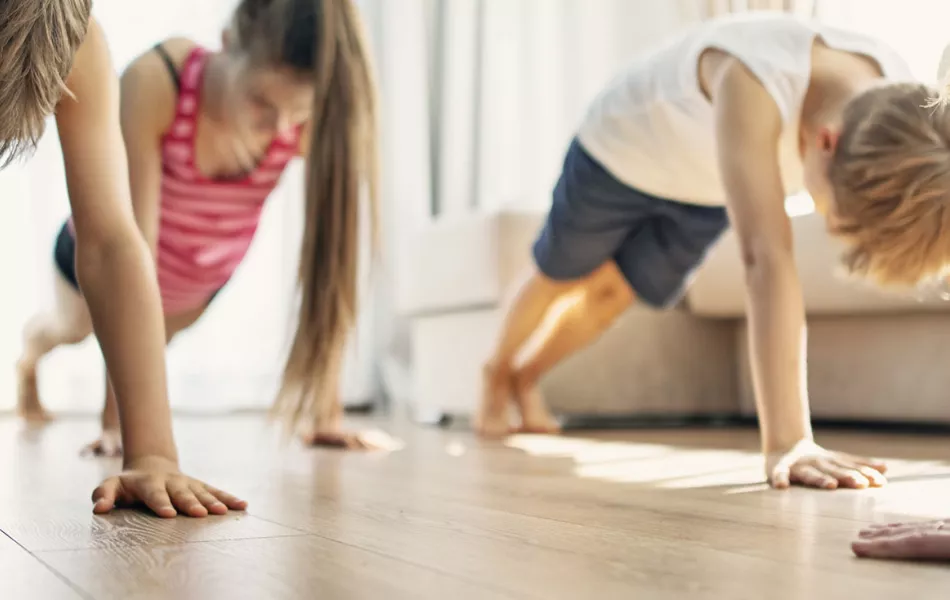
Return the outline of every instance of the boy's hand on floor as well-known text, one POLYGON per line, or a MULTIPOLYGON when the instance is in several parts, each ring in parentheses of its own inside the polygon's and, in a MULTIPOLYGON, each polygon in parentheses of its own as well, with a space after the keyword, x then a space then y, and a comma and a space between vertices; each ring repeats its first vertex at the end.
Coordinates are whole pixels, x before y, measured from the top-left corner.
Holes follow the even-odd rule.
POLYGON ((99 439, 85 446, 81 451, 81 456, 91 456, 112 458, 121 457, 122 453, 121 432, 117 429, 103 429, 102 433, 99 439))
POLYGON ((859 489, 882 486, 887 482, 883 474, 886 470, 886 465, 881 461, 827 450, 809 440, 801 440, 790 451, 770 453, 766 455, 766 467, 770 485, 778 489, 785 489, 794 484, 823 489, 836 489, 840 487, 859 489))
POLYGON ((860 532, 859 539, 852 543, 852 551, 858 556, 864 558, 895 559, 950 560, 950 520, 935 521, 915 523, 898 523, 886 525, 874 525, 860 532))
POLYGON ((214 514, 220 515, 232 510, 244 510, 248 503, 229 494, 182 474, 175 462, 159 457, 145 457, 128 463, 122 473, 103 482, 93 493, 94 513, 99 514, 107 513, 117 506, 126 506, 142 503, 149 507, 158 517, 173 518, 179 513, 198 518, 214 514))

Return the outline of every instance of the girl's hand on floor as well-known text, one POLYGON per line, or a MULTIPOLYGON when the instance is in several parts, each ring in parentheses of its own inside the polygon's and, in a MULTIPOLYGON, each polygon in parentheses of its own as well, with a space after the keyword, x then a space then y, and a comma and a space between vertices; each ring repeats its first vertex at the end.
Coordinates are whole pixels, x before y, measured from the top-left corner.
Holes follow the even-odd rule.
POLYGON ((227 493, 180 473, 176 463, 162 457, 146 457, 128 463, 122 473, 103 482, 93 493, 94 513, 99 514, 107 513, 117 506, 127 506, 142 503, 149 507, 158 517, 173 518, 180 512, 188 516, 199 518, 214 514, 220 515, 232 510, 245 510, 247 503, 227 493))
POLYGON ((885 525, 874 525, 862 531, 857 539, 852 545, 853 552, 861 558, 894 559, 950 560, 950 520, 915 523, 900 523, 885 525))
POLYGON ((121 432, 117 429, 103 429, 102 433, 99 439, 85 446, 81 451, 81 456, 91 456, 112 458, 121 457, 122 453, 121 432))
POLYGON ((883 474, 886 470, 886 465, 881 461, 827 450, 809 440, 802 440, 789 451, 766 454, 766 465, 769 482, 774 488, 785 489, 794 484, 823 489, 836 489, 840 487, 859 489, 882 486, 887 482, 883 474))
POLYGON ((392 452, 402 449, 404 444, 383 431, 373 431, 355 432, 335 430, 330 431, 313 432, 302 435, 300 440, 306 445, 339 448, 348 450, 392 452))

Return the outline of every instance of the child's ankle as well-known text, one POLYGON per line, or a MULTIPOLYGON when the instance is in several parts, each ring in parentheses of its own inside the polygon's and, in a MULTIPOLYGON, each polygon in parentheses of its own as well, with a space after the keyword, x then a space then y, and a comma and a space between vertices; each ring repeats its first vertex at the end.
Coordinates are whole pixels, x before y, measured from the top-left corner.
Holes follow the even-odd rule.
POLYGON ((120 424, 118 415, 109 413, 103 413, 101 417, 101 426, 104 431, 113 430, 118 430, 120 424))
POLYGON ((485 381, 494 384, 500 384, 509 382, 511 379, 513 374, 510 365, 502 364, 493 361, 483 364, 483 377, 485 381))
POLYGON ((512 384, 517 393, 521 394, 525 392, 530 391, 537 387, 539 380, 536 374, 523 371, 519 371, 512 373, 511 378, 512 384))
POLYGON ((36 362, 20 358, 16 364, 16 372, 22 377, 35 377, 36 371, 36 362))

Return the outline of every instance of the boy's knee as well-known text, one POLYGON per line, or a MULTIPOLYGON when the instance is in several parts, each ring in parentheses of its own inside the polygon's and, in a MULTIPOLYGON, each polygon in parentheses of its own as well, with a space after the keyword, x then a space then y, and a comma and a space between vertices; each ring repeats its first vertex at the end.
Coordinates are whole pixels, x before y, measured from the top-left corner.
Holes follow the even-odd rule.
POLYGON ((571 291, 583 285, 587 278, 569 279, 556 279, 546 274, 538 268, 532 274, 529 282, 539 289, 545 292, 549 295, 560 295, 571 291))
POLYGON ((615 263, 611 261, 602 266, 591 278, 586 288, 586 300, 590 306, 601 312, 614 314, 627 308, 635 300, 635 294, 624 276, 615 263))
POLYGON ((611 260, 604 263, 589 273, 572 279, 555 279, 545 274, 539 269, 535 270, 534 278, 539 284, 561 293, 571 292, 581 288, 586 291, 593 290, 603 290, 605 294, 615 289, 618 294, 629 288, 624 276, 615 262, 611 260))

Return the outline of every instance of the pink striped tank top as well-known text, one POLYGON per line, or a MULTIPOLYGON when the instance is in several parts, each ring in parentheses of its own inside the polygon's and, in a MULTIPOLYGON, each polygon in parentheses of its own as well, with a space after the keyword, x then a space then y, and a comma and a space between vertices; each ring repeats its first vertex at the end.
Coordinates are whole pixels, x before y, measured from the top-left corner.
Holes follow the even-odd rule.
POLYGON ((235 179, 214 179, 203 176, 195 165, 195 138, 202 84, 208 53, 199 46, 190 53, 180 72, 178 98, 173 123, 162 139, 162 170, 157 268, 163 306, 165 314, 174 314, 202 306, 228 281, 247 253, 258 226, 265 201, 276 186, 288 162, 298 154, 300 129, 275 138, 254 170, 235 179))

